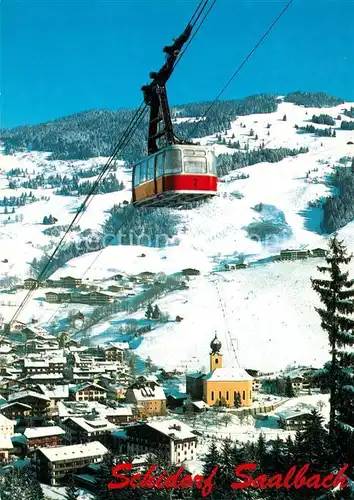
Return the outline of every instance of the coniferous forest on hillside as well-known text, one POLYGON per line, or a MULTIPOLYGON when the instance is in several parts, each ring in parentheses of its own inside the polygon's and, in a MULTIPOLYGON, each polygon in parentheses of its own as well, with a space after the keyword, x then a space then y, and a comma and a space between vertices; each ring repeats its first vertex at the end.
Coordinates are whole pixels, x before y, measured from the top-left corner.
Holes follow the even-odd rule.
MULTIPOLYGON (((219 154, 218 159, 218 176, 224 176, 233 170, 263 162, 277 162, 287 157, 309 152, 307 148, 292 149, 288 148, 266 148, 263 143, 258 149, 242 150, 239 142, 227 141, 221 136, 238 116, 275 112, 282 100, 301 106, 325 108, 342 104, 344 100, 319 92, 305 92, 295 91, 282 98, 269 94, 254 95, 239 100, 217 101, 205 118, 204 115, 210 106, 211 102, 202 102, 173 106, 170 111, 174 118, 203 118, 198 121, 177 122, 174 126, 177 137, 183 140, 214 135, 220 143, 236 150, 231 154, 219 154)), ((131 109, 120 109, 115 111, 105 110, 92 110, 75 114, 41 124, 0 130, 0 139, 4 144, 6 153, 10 154, 19 151, 29 150, 51 152, 51 159, 72 160, 87 159, 100 156, 109 156, 134 115, 135 111, 131 109)), ((87 170, 76 169, 74 174, 66 176, 54 175, 46 176, 39 174, 29 179, 26 172, 18 172, 14 170, 7 172, 10 189, 26 188, 30 189, 45 188, 56 188, 55 194, 67 196, 88 194, 92 187, 92 182, 89 178, 98 175, 104 166, 100 165, 87 170)), ((332 184, 337 190, 336 195, 327 198, 323 206, 323 218, 322 229, 329 234, 352 220, 354 190, 351 171, 342 167, 332 179, 332 184)), ((121 154, 121 158, 130 164, 146 154, 146 136, 148 121, 148 114, 144 119, 121 154)), ((331 128, 336 123, 332 117, 324 112, 312 116, 311 123, 329 126, 326 128, 317 128, 310 124, 303 127, 296 126, 299 133, 309 133, 323 137, 336 137, 336 130, 331 128)), ((111 174, 99 187, 99 193, 107 193, 121 190, 125 185, 111 174)), ((343 119, 340 125, 341 130, 353 130, 354 122, 343 119)), ((354 107, 342 113, 350 119, 354 116, 354 107)), ((117 171, 117 166, 113 164, 113 170, 117 171)))
MULTIPOLYGON (((53 159, 86 159, 99 156, 109 156, 134 115, 135 110, 129 109, 119 109, 115 111, 107 110, 92 110, 78 113, 41 124, 17 127, 12 129, 4 129, 0 131, 0 140, 4 141, 6 152, 10 153, 27 149, 38 151, 51 152, 53 159)), ((221 101, 216 102, 204 120, 179 123, 175 125, 175 132, 177 136, 184 140, 194 137, 196 138, 216 134, 228 129, 230 125, 237 117, 252 114, 276 112, 279 100, 276 95, 260 94, 237 100, 221 101)), ((285 96, 284 100, 298 105, 318 107, 329 107, 343 103, 343 100, 323 93, 294 92, 285 96)), ((146 154, 146 135, 148 120, 147 114, 122 153, 121 158, 130 163, 137 160, 146 154)), ((172 115, 176 117, 203 117, 211 102, 199 102, 171 107, 172 115)))

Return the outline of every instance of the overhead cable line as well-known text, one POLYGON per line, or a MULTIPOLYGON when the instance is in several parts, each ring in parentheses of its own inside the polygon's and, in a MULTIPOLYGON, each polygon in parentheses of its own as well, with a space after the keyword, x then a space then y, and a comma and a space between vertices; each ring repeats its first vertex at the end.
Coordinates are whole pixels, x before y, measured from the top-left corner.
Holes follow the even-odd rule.
MULTIPOLYGON (((175 68, 190 45, 197 34, 204 23, 211 10, 214 6, 217 0, 213 0, 209 8, 202 19, 200 23, 186 45, 184 49, 181 53, 174 66, 174 68, 175 68)), ((191 25, 194 26, 196 24, 199 18, 208 4, 208 0, 207 0, 203 8, 199 14, 196 20, 195 24, 191 25)))
MULTIPOLYGON (((221 308, 221 310, 223 317, 226 331, 229 338, 234 357, 238 367, 240 367, 240 364, 238 359, 237 352, 235 348, 232 336, 230 331, 227 325, 226 312, 224 305, 222 301, 221 295, 218 284, 217 279, 214 281, 216 288, 218 297, 221 308)), ((228 344, 227 337, 226 339, 226 340, 228 344)))
MULTIPOLYGON (((116 234, 114 235, 110 235, 110 237, 108 241, 107 240, 107 245, 99 250, 97 254, 93 260, 89 265, 84 272, 81 277, 81 281, 84 279, 90 269, 91 269, 98 259, 102 254, 106 247, 106 246, 110 245, 117 235, 118 235, 122 228, 130 218, 134 210, 133 205, 128 205, 131 210, 127 211, 126 215, 123 218, 123 219, 116 230, 116 234)), ((54 312, 46 322, 45 325, 49 325, 50 323, 58 313, 61 308, 62 308, 62 304, 60 304, 56 309, 54 312)))
MULTIPOLYGON (((129 124, 121 139, 114 149, 113 152, 106 163, 80 207, 67 229, 52 253, 36 279, 37 283, 41 283, 46 276, 46 273, 51 263, 68 234, 70 233, 74 226, 80 219, 84 211, 89 205, 91 199, 94 195, 103 177, 109 170, 114 160, 121 150, 126 144, 127 140, 136 129, 145 114, 147 106, 142 103, 134 115, 129 124)), ((37 285, 31 286, 31 288, 26 295, 10 321, 10 325, 15 321, 26 305, 37 285)))
MULTIPOLYGON (((132 134, 142 121, 148 106, 143 102, 136 111, 127 128, 123 134, 120 141, 118 142, 106 163, 80 207, 75 216, 46 263, 40 272, 37 278, 37 283, 41 283, 44 278, 51 263, 68 234, 71 232, 74 226, 80 219, 85 210, 90 204, 100 182, 109 171, 115 159, 130 139, 132 134)), ((201 0, 194 12, 188 24, 191 30, 193 29, 208 4, 209 0, 201 0)), ((28 292, 13 316, 9 324, 13 323, 26 305, 36 287, 34 284, 28 292)), ((213 0, 212 5, 204 16, 196 31, 198 32, 214 4, 216 0, 213 0)), ((185 49, 179 56, 175 65, 185 53, 185 49)), ((192 38, 196 35, 196 32, 192 38)))
POLYGON ((214 100, 209 106, 204 113, 196 123, 195 127, 192 130, 188 137, 191 138, 197 128, 199 124, 203 120, 225 91, 230 84, 238 74, 244 66, 252 56, 268 35, 276 25, 281 18, 293 2, 295 0, 290 0, 288 2, 280 13, 275 19, 267 30, 262 36, 256 44, 244 59, 230 78, 220 91, 214 100))

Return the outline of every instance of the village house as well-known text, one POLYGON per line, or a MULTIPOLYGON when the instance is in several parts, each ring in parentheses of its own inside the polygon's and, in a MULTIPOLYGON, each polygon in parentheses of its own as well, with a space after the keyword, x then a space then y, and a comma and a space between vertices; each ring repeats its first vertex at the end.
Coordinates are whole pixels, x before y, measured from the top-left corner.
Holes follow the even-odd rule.
POLYGON ((57 415, 57 406, 59 401, 64 401, 69 400, 69 387, 67 384, 51 386, 49 387, 43 384, 38 384, 35 388, 36 390, 50 399, 49 412, 50 416, 57 415))
POLYGON ((115 400, 121 400, 125 399, 126 392, 128 388, 129 384, 133 383, 133 378, 129 372, 118 370, 115 377, 115 381, 109 380, 104 381, 102 377, 98 379, 97 383, 107 388, 109 392, 108 392, 110 397, 115 400))
POLYGON ((92 365, 86 368, 82 368, 74 367, 73 370, 73 380, 76 384, 80 384, 87 383, 95 381, 101 376, 105 374, 105 368, 94 365, 92 365))
POLYGON ((295 249, 287 249, 285 250, 281 250, 280 255, 280 259, 283 260, 297 260, 306 259, 310 256, 310 252, 309 250, 295 249))
POLYGON ((259 392, 262 386, 261 381, 259 378, 253 378, 252 385, 252 391, 255 392, 259 392))
POLYGON ((144 379, 140 378, 129 387, 126 392, 126 402, 137 406, 137 410, 140 417, 144 418, 166 414, 166 397, 162 387, 161 387, 155 382, 151 382, 144 379))
POLYGON ((26 428, 23 434, 27 440, 27 445, 30 450, 37 448, 44 447, 52 447, 61 446, 63 437, 65 435, 65 431, 61 427, 57 426, 48 426, 46 427, 30 428, 26 428))
POLYGON ((107 391, 106 389, 96 384, 92 383, 82 383, 84 384, 73 386, 75 387, 70 387, 69 392, 71 399, 78 401, 102 401, 106 399, 107 391))
POLYGON ((18 382, 18 380, 8 377, 2 377, 0 380, 0 395, 5 398, 7 398, 9 394, 12 394, 15 389, 19 387, 20 384, 21 388, 24 385, 18 382))
POLYGON ((201 400, 203 397, 203 383, 205 374, 201 372, 196 372, 194 373, 190 373, 186 375, 186 393, 191 396, 193 400, 201 400))
POLYGON ((300 375, 295 375, 297 376, 289 376, 289 377, 291 381, 292 387, 295 393, 295 394, 299 394, 301 392, 306 391, 308 392, 310 385, 308 381, 304 379, 304 377, 300 375))
POLYGON ((74 352, 71 356, 71 358, 74 364, 75 368, 84 369, 91 368, 94 362, 94 357, 91 355, 85 354, 87 353, 74 352))
POLYGON ((61 420, 71 417, 81 417, 86 418, 91 415, 97 415, 101 419, 106 419, 110 422, 117 425, 124 425, 130 422, 134 421, 135 417, 132 406, 128 405, 108 406, 104 403, 95 401, 78 402, 70 400, 72 401, 68 401, 58 402, 58 418, 61 420))
POLYGON ((42 327, 36 324, 31 323, 33 324, 27 325, 26 325, 24 329, 23 328, 22 333, 26 335, 26 340, 30 339, 41 338, 39 339, 44 340, 48 341, 51 340, 56 340, 56 337, 52 335, 48 334, 48 332, 42 327))
POLYGON ((89 464, 98 463, 102 461, 104 456, 108 451, 106 447, 97 441, 84 444, 80 444, 50 448, 37 448, 34 453, 33 463, 36 469, 38 479, 53 486, 58 486, 65 483, 70 475, 77 472, 81 469, 89 464))
POLYGON ((65 431, 65 437, 66 443, 71 444, 87 443, 93 441, 98 441, 103 444, 107 444, 112 431, 116 429, 116 425, 115 425, 106 419, 95 414, 91 414, 86 417, 70 417, 62 421, 61 425, 65 431))
POLYGON ((66 357, 53 357, 53 358, 46 360, 29 359, 27 358, 24 359, 24 365, 23 365, 26 375, 41 374, 62 374, 64 368, 66 364, 66 357))
POLYGON ((150 284, 154 283, 154 281, 156 274, 148 271, 145 271, 140 273, 134 278, 136 278, 136 282, 142 284, 150 284))
POLYGON ((6 325, 5 329, 7 329, 11 332, 21 332, 26 326, 26 324, 22 322, 15 320, 10 323, 6 325))
POLYGON ((327 253, 327 249, 317 248, 316 249, 312 249, 311 252, 312 257, 326 257, 327 253))
POLYGON ((65 343, 65 348, 70 350, 70 351, 80 348, 80 342, 74 339, 71 339, 66 342, 65 343))
POLYGON ((82 284, 82 279, 80 278, 74 278, 70 276, 66 276, 68 277, 61 277, 59 283, 60 283, 60 287, 65 288, 76 288, 81 286, 82 284))
MULTIPOLYGON (((120 365, 120 364, 116 362, 106 361, 97 361, 96 364, 97 368, 102 369, 104 370, 104 374, 101 376, 113 377, 116 373, 118 369, 123 368, 124 368, 124 365, 120 365)), ((129 370, 128 366, 126 370, 129 370)))
POLYGON ((11 403, 7 403, 0 406, 0 413, 12 421, 23 421, 27 419, 30 415, 32 411, 32 407, 30 405, 18 402, 11 403))
POLYGON ((52 385, 60 383, 62 383, 64 379, 64 377, 62 373, 35 373, 37 374, 30 375, 25 377, 22 381, 26 386, 32 386, 33 384, 37 384, 42 383, 52 385))
POLYGON ((0 347, 2 347, 11 346, 12 344, 13 343, 9 340, 3 337, 1 338, 0 339, 0 347))
POLYGON ((125 425, 133 421, 135 419, 132 407, 127 405, 122 406, 117 406, 113 408, 107 407, 104 411, 105 418, 110 422, 116 425, 125 425))
POLYGON ((37 280, 32 278, 29 278, 24 280, 24 288, 27 289, 34 289, 39 287, 40 285, 40 284, 37 280))
POLYGON ((307 411, 289 409, 281 411, 275 413, 279 418, 279 426, 283 429, 289 431, 301 430, 305 429, 308 422, 311 418, 311 412, 307 411))
POLYGON ((186 376, 187 393, 197 400, 202 399, 209 406, 224 406, 231 407, 244 406, 248 407, 252 405, 253 398, 252 394, 252 390, 253 377, 248 374, 243 368, 223 368, 223 357, 221 353, 221 343, 215 334, 215 336, 210 345, 211 349, 210 356, 210 372, 204 375, 199 373, 186 376), (202 396, 201 398, 201 383, 203 387, 202 396))
POLYGON ((4 435, 7 436, 12 437, 14 433, 14 422, 7 417, 3 414, 0 414, 0 435, 4 435))
POLYGON ((231 270, 246 269, 248 267, 247 264, 240 263, 238 264, 225 264, 225 270, 231 270))
POLYGON ((175 410, 178 408, 182 409, 183 408, 185 403, 188 399, 189 398, 188 394, 184 393, 182 393, 176 389, 165 389, 167 409, 175 410))
POLYGON ((93 304, 106 304, 112 302, 114 298, 110 295, 95 291, 88 293, 66 293, 46 292, 45 297, 47 302, 56 303, 61 303, 65 302, 70 303, 93 304))
POLYGON ((50 399, 42 394, 30 390, 27 390, 9 395, 8 402, 11 403, 15 402, 22 403, 30 407, 29 413, 30 417, 36 417, 40 419, 47 417, 50 405, 50 399))
POLYGON ((95 291, 88 294, 88 303, 99 304, 103 304, 112 302, 114 298, 110 295, 105 294, 100 292, 95 291))
POLYGON ((170 464, 181 464, 186 461, 195 460, 197 455, 197 439, 196 435, 191 427, 175 419, 154 421, 136 424, 125 428, 124 430, 114 431, 112 435, 113 442, 112 447, 120 453, 132 455, 157 452, 165 456, 168 460, 170 464))
POLYGON ((125 289, 125 287, 120 285, 111 285, 107 287, 107 290, 114 293, 119 293, 124 291, 125 289))
POLYGON ((125 351, 129 348, 129 344, 127 343, 110 343, 104 350, 104 354, 106 362, 107 361, 123 363, 124 361, 124 357, 125 351))
POLYGON ((198 276, 200 275, 200 271, 196 269, 190 268, 186 268, 181 271, 182 275, 187 276, 198 276))
POLYGON ((0 433, 0 461, 8 461, 9 459, 9 454, 13 447, 12 441, 10 436, 6 435, 1 435, 0 433))
POLYGON ((210 408, 203 400, 197 401, 186 400, 185 407, 186 411, 189 411, 193 413, 202 413, 210 409, 210 408))
POLYGON ((39 354, 43 353, 44 354, 48 352, 46 351, 54 351, 58 350, 59 346, 58 341, 48 340, 37 338, 33 339, 30 339, 25 342, 25 350, 27 355, 30 354, 38 353, 39 354))
POLYGON ((63 295, 55 292, 50 291, 50 292, 45 293, 45 298, 47 302, 52 303, 56 303, 60 302, 60 296, 63 295))

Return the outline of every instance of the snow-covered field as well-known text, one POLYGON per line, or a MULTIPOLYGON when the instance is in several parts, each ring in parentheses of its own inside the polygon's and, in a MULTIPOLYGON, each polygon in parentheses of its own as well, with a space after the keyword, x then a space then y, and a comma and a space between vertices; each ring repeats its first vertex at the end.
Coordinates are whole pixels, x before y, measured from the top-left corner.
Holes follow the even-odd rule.
MULTIPOLYGON (((354 141, 354 131, 338 130, 335 138, 315 137, 310 134, 297 134, 294 125, 306 125, 313 114, 327 113, 335 118, 345 108, 349 108, 353 103, 325 109, 299 107, 283 102, 276 113, 238 117, 227 136, 257 149, 263 141, 267 148, 286 147, 290 148, 309 147, 309 152, 273 164, 261 163, 232 172, 219 186, 220 196, 196 209, 181 211, 181 229, 172 246, 160 249, 137 246, 114 246, 73 259, 55 273, 55 277, 70 275, 91 280, 104 279, 117 273, 137 274, 143 271, 171 274, 188 267, 200 269, 202 275, 191 280, 189 290, 175 292, 159 300, 159 306, 173 318, 178 315, 184 318, 180 324, 172 321, 145 335, 137 351, 141 357, 150 356, 155 363, 166 368, 188 367, 192 361, 201 368, 208 365, 208 344, 216 331, 224 346, 225 362, 268 371, 295 363, 321 365, 328 355, 327 341, 314 308, 318 300, 311 288, 310 277, 315 275, 320 259, 313 259, 303 262, 272 263, 227 273, 215 273, 215 260, 243 253, 249 261, 279 253, 280 249, 304 246, 309 248, 324 247, 326 243, 324 237, 310 230, 313 220, 307 221, 304 214, 310 202, 329 194, 324 178, 342 158, 354 156, 354 146, 346 143, 354 141), (249 238, 244 228, 262 217, 252 208, 259 203, 273 206, 283 214, 292 236, 267 245, 249 238), (247 179, 231 180, 240 173, 250 175, 247 179), (251 127, 259 139, 248 137, 251 127), (231 196, 236 191, 242 195, 241 200, 231 196), (237 360, 231 348, 232 341, 237 353, 237 360)), ((60 238, 43 235, 42 217, 52 214, 61 226, 70 223, 83 198, 56 196, 51 189, 31 190, 37 198, 44 196, 50 198, 16 209, 16 215, 24 215, 20 223, 11 215, 0 214, 0 238, 1 258, 0 277, 17 277, 21 280, 29 275, 29 262, 54 248, 60 238), (13 221, 4 224, 9 215, 13 221)), ((23 189, 9 189, 6 172, 13 168, 28 169, 29 174, 40 172, 65 174, 78 168, 91 168, 105 162, 100 157, 86 162, 70 162, 50 161, 44 153, 20 153, 13 156, 0 155, 0 198, 31 191, 23 189)), ((81 229, 99 230, 113 204, 130 199, 130 172, 122 166, 116 173, 118 179, 123 181, 126 187, 123 191, 95 196, 78 223, 81 229)), ((59 306, 45 303, 41 307, 37 292, 18 319, 28 321, 34 313, 42 324, 47 323, 59 306)), ((10 318, 25 292, 0 294, 1 312, 6 319, 10 318)), ((338 232, 350 249, 354 251, 354 221, 338 232)), ((97 341, 112 325, 113 317, 91 330, 97 341)), ((236 151, 225 146, 216 145, 216 153, 236 151)), ((55 317, 59 319, 67 314, 63 307, 55 317)), ((134 314, 135 318, 144 318, 144 310, 134 314)), ((208 136, 203 142, 210 143, 216 139, 208 136)))

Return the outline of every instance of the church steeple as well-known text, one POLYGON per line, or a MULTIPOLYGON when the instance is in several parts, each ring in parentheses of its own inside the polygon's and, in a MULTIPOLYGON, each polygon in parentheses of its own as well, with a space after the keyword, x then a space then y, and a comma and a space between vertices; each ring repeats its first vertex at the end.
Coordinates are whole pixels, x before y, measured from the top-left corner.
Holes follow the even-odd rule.
POLYGON ((214 338, 210 344, 211 351, 210 354, 210 371, 213 371, 218 368, 222 368, 222 355, 220 352, 222 346, 220 340, 218 339, 216 333, 214 338))

